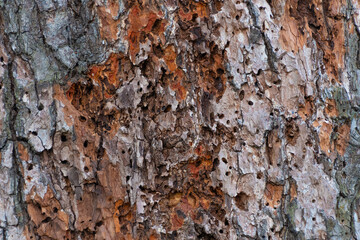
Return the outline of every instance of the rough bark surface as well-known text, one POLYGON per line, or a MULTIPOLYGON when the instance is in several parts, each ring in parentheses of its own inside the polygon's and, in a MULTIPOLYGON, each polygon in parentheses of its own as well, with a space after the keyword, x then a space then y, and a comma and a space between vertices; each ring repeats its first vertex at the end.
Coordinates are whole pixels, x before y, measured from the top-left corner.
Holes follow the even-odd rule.
POLYGON ((360 1, 353 0, 0 0, 0 239, 302 239, 360 239, 360 1))

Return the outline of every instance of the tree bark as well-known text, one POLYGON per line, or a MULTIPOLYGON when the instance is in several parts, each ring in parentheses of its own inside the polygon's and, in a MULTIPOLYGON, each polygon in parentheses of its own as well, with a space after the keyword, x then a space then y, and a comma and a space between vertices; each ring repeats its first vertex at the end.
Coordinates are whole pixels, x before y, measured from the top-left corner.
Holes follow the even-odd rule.
POLYGON ((0 0, 0 239, 274 239, 360 239, 360 129, 360 3, 356 0, 87 0, 0 0))

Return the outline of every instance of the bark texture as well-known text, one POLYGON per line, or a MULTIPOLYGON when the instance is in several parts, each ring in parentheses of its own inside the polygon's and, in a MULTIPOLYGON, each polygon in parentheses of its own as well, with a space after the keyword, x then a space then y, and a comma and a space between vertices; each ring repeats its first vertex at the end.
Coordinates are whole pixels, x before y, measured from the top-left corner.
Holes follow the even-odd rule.
POLYGON ((360 239, 360 2, 355 0, 17 0, 0 0, 0 239, 268 239, 360 239))

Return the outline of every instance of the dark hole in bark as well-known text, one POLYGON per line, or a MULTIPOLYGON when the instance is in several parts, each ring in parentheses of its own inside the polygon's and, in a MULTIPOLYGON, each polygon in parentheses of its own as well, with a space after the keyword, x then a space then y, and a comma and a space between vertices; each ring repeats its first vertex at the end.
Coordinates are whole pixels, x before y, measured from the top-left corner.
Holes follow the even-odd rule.
POLYGON ((100 221, 96 223, 96 227, 99 227, 103 225, 103 221, 100 221))
POLYGON ((171 109, 171 105, 169 105, 165 108, 164 112, 169 112, 171 109))
POLYGON ((45 108, 44 107, 42 103, 41 102, 38 106, 38 110, 41 111, 45 108))
POLYGON ((69 164, 70 163, 66 160, 62 160, 61 163, 65 165, 69 164))
POLYGON ((215 158, 213 162, 213 163, 212 171, 216 170, 215 169, 219 164, 219 159, 217 158, 215 158))
POLYGON ((83 144, 83 145, 86 149, 88 146, 88 140, 85 140, 83 144))
POLYGON ((217 69, 217 74, 221 75, 224 74, 224 70, 220 68, 217 69))
POLYGON ((48 217, 46 218, 41 222, 43 223, 47 223, 51 221, 51 219, 52 218, 48 217))
POLYGON ((67 140, 67 138, 65 134, 62 134, 61 136, 61 140, 62 142, 66 142, 67 140))
POLYGON ((33 168, 33 164, 29 164, 27 169, 29 170, 27 171, 31 171, 33 168))
POLYGON ((248 195, 243 192, 240 192, 235 198, 235 203, 239 209, 246 211, 248 211, 248 197, 249 199, 248 195))
POLYGON ((201 165, 201 160, 200 160, 196 162, 195 161, 195 166, 198 167, 201 165))

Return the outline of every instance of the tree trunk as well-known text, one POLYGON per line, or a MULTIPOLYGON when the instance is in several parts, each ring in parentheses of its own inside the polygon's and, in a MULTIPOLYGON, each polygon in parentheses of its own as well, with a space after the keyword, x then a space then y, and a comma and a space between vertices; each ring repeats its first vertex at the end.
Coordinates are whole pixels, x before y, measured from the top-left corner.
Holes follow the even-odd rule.
POLYGON ((0 0, 0 239, 202 239, 360 239, 360 2, 355 0, 81 0, 0 0))

